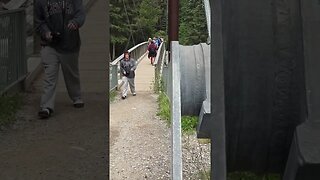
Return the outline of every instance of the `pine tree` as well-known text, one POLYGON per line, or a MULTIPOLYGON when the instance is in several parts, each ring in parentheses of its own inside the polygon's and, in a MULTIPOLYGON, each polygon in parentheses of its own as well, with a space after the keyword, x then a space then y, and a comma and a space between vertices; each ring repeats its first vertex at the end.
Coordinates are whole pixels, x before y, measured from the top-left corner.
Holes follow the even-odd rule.
POLYGON ((208 36, 206 22, 205 12, 204 5, 202 0, 180 0, 180 9, 179 14, 180 12, 179 25, 179 40, 180 44, 187 45, 191 45, 198 44, 202 42, 206 42, 208 36))

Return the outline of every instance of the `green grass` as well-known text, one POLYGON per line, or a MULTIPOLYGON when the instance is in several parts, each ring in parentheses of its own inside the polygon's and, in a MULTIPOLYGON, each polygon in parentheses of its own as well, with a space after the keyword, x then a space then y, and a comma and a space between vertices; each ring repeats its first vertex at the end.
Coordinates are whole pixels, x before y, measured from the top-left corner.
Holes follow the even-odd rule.
POLYGON ((109 92, 109 101, 110 103, 114 101, 117 94, 115 90, 113 90, 109 92))
MULTIPOLYGON (((170 127, 171 123, 170 118, 170 104, 168 96, 164 93, 164 83, 163 79, 160 79, 160 83, 158 80, 155 81, 153 85, 155 93, 159 94, 158 101, 159 107, 159 111, 157 114, 160 118, 166 121, 168 126, 170 127)), ((199 117, 193 116, 182 116, 181 119, 181 124, 183 133, 191 133, 195 131, 197 126, 198 118, 199 117)))
POLYGON ((192 132, 196 131, 196 129, 198 121, 198 117, 196 116, 182 116, 181 119, 181 123, 182 131, 185 133, 194 133, 192 132))
POLYGON ((11 124, 16 121, 16 112, 21 108, 23 101, 23 96, 19 94, 16 94, 12 95, 5 95, 0 97, 0 126, 5 126, 11 124))
POLYGON ((159 82, 159 77, 155 77, 157 78, 153 81, 153 88, 154 92, 158 94, 164 91, 164 83, 162 77, 159 82))
POLYGON ((170 104, 169 99, 165 93, 163 92, 161 92, 158 97, 158 100, 159 110, 157 114, 157 116, 158 116, 162 119, 166 121, 168 126, 170 126, 170 104))
POLYGON ((261 175, 257 175, 251 172, 231 172, 233 173, 228 173, 228 177, 227 180, 279 180, 281 179, 279 174, 273 174, 261 175))
MULTIPOLYGON (((170 109, 170 104, 169 99, 165 93, 161 92, 158 97, 158 100, 159 110, 157 114, 160 118, 166 121, 168 126, 170 127, 171 123, 170 118, 171 118, 170 109)), ((182 131, 185 133, 191 133, 195 131, 197 126, 198 118, 199 117, 193 116, 183 116, 181 117, 181 121, 182 131)))

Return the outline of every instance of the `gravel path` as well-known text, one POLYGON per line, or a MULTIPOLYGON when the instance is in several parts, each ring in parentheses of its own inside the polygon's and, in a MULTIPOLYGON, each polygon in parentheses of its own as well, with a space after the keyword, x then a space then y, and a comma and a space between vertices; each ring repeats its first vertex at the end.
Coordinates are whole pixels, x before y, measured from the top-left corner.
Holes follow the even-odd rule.
MULTIPOLYGON (((135 81, 136 85, 137 96, 130 95, 124 100, 120 99, 120 94, 116 95, 116 100, 110 104, 110 180, 119 180, 126 179, 135 180, 148 179, 152 180, 161 179, 170 179, 171 151, 170 129, 164 120, 162 120, 156 115, 158 110, 157 96, 151 89, 154 78, 154 68, 150 64, 146 56, 139 64, 136 73, 136 77, 135 81)), ((206 171, 210 165, 210 144, 199 144, 195 134, 183 136, 182 140, 183 146, 183 173, 184 179, 198 179, 199 170, 206 171)))
POLYGON ((110 172, 110 179, 114 180, 127 179, 169 179, 169 164, 170 166, 169 157, 170 150, 169 131, 164 121, 161 121, 156 115, 157 107, 156 100, 157 96, 151 93, 146 92, 138 94, 136 97, 130 96, 125 100, 116 100, 116 102, 110 104, 110 172))
MULTIPOLYGON (((170 142, 170 131, 165 122, 156 116, 157 109, 157 95, 145 92, 134 97, 130 96, 125 100, 120 100, 118 95, 115 101, 110 104, 110 175, 110 179, 114 180, 131 179, 148 179, 152 180, 159 179, 170 179, 170 155, 171 151, 170 142)), ((182 139, 183 148, 183 179, 210 179, 198 176, 200 171, 209 171, 210 167, 210 144, 206 143, 199 143, 195 133, 188 135, 184 135, 182 139)))
POLYGON ((196 132, 192 134, 188 135, 183 135, 182 141, 183 163, 183 179, 186 180, 210 180, 210 178, 206 173, 210 172, 210 143, 206 142, 206 140, 201 140, 205 142, 199 142, 199 141, 196 136, 196 132), (200 176, 200 172, 205 175, 200 176))

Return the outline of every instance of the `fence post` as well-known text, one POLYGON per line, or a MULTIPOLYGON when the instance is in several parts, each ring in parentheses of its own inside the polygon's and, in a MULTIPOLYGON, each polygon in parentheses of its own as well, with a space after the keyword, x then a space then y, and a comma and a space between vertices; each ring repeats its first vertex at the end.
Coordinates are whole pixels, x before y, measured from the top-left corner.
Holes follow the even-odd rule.
POLYGON ((171 102, 171 109, 172 131, 172 180, 182 180, 182 160, 181 139, 181 96, 180 91, 181 93, 180 86, 180 65, 179 56, 180 58, 179 51, 179 44, 177 41, 173 41, 171 45, 172 50, 173 50, 171 55, 174 60, 172 63, 172 83, 171 88, 172 93, 171 102))

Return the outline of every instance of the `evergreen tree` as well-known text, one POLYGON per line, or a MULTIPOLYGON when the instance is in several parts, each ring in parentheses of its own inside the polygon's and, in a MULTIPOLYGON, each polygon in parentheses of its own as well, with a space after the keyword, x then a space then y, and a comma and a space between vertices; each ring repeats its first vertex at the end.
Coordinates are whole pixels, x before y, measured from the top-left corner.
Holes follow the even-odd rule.
POLYGON ((161 13, 161 7, 160 5, 161 1, 157 0, 142 0, 142 1, 139 7, 138 14, 136 21, 137 22, 137 26, 143 29, 144 34, 148 36, 143 38, 145 38, 145 39, 149 37, 154 36, 158 29, 157 29, 161 13))
MULTIPOLYGON (((139 43, 146 41, 148 37, 159 36, 166 38, 168 22, 167 24, 168 17, 167 12, 167 0, 110 0, 111 41, 111 51, 113 55, 113 59, 123 53, 123 50, 130 48, 139 43)), ((202 42, 206 42, 208 36, 206 22, 204 5, 202 0, 180 0, 180 7, 179 14, 180 18, 179 31, 179 38, 180 44, 187 45, 194 45, 202 42)))
POLYGON ((202 42, 206 42, 208 36, 204 5, 202 0, 180 0, 179 21, 179 40, 180 44, 187 45, 191 45, 198 44, 202 42))

